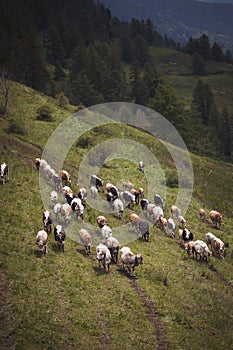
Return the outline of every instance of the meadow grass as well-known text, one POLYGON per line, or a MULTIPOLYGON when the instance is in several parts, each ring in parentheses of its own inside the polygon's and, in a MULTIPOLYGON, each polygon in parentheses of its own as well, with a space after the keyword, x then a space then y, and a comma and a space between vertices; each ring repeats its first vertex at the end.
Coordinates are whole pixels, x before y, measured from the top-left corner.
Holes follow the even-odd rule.
MULTIPOLYGON (((111 265, 109 275, 99 266, 95 256, 95 246, 92 247, 90 256, 85 255, 83 246, 73 239, 66 238, 64 255, 59 251, 52 234, 49 238, 47 256, 41 256, 35 243, 36 232, 42 228, 42 213, 44 209, 40 194, 38 175, 33 162, 34 158, 41 155, 46 140, 59 122, 70 114, 54 105, 52 99, 39 95, 32 90, 17 85, 14 92, 14 102, 17 107, 13 107, 9 120, 22 121, 28 134, 22 137, 5 133, 5 127, 10 121, 1 117, 1 162, 6 161, 10 166, 10 180, 5 186, 1 185, 1 225, 0 268, 4 278, 1 282, 2 300, 9 305, 13 318, 9 319, 9 311, 1 307, 0 314, 2 323, 0 342, 0 348, 6 348, 6 336, 10 342, 12 349, 22 350, 53 349, 141 349, 145 350, 158 349, 159 346, 155 328, 150 319, 143 301, 133 288, 129 276, 122 271, 121 265, 111 265), (35 112, 40 103, 51 103, 56 113, 56 121, 49 123, 35 121, 35 112), (5 292, 7 285, 9 293, 5 292)), ((135 268, 136 282, 154 304, 157 318, 161 321, 165 335, 167 350, 231 349, 233 341, 232 327, 233 323, 232 300, 232 289, 223 284, 218 276, 211 271, 206 264, 192 259, 179 244, 176 231, 176 240, 168 237, 155 225, 151 228, 150 243, 145 243, 140 238, 129 243, 133 253, 142 253, 145 263, 135 268)), ((211 256, 211 263, 228 283, 233 287, 233 272, 232 199, 233 165, 191 154, 194 171, 194 190, 191 202, 186 214, 187 224, 194 234, 195 239, 204 239, 206 232, 211 231, 230 244, 224 261, 211 256), (224 212, 223 231, 210 228, 199 218, 199 207, 204 207, 207 213, 213 208, 224 212)), ((110 137, 125 137, 144 144, 156 157, 165 173, 175 178, 177 176, 174 163, 164 146, 152 136, 134 128, 120 125, 105 126, 103 134, 100 130, 92 130, 89 135, 93 143, 82 148, 74 144, 69 151, 65 162, 72 175, 75 191, 77 190, 78 169, 81 161, 95 144, 101 143, 110 137)), ((104 179, 120 185, 122 179, 130 180, 137 187, 142 185, 146 191, 145 196, 153 197, 157 190, 152 194, 147 191, 147 177, 138 171, 137 164, 126 159, 108 160, 98 173, 104 179)), ((170 217, 170 206, 174 204, 178 188, 166 187, 165 217, 170 217)), ((129 222, 130 209, 125 209, 121 223, 112 213, 106 214, 110 226, 114 228, 129 222)), ((99 212, 89 206, 85 219, 98 229, 95 221, 99 212)), ((134 212, 140 213, 140 207, 136 207, 134 212)), ((100 193, 103 199, 106 195, 100 193)))

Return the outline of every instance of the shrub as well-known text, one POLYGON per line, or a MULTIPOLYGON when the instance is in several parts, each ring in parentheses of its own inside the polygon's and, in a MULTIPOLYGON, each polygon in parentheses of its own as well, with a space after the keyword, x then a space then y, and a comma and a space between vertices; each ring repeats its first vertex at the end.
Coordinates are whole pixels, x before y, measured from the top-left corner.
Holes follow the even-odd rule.
POLYGON ((16 124, 17 123, 12 123, 8 128, 6 131, 8 134, 14 134, 23 135, 27 134, 26 130, 20 125, 16 124))
POLYGON ((53 121, 52 115, 52 111, 50 107, 48 105, 44 105, 40 107, 37 110, 37 120, 46 121, 53 121))

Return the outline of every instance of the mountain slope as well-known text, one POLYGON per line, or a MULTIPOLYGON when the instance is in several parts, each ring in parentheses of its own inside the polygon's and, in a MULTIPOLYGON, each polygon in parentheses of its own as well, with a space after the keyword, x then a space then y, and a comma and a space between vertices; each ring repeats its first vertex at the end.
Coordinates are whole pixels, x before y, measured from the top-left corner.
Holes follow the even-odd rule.
POLYGON ((186 1, 182 0, 171 1, 173 0, 164 1, 160 0, 154 1, 151 0, 137 1, 128 0, 124 1, 120 0, 116 2, 111 0, 102 0, 103 4, 107 6, 111 10, 113 14, 121 19, 129 21, 133 17, 140 19, 150 18, 159 32, 166 35, 183 44, 185 44, 190 37, 198 37, 203 32, 209 35, 212 42, 217 41, 223 48, 232 50, 233 46, 233 30, 232 26, 233 6, 230 4, 208 3, 191 0, 186 1))
MULTIPOLYGON (((233 341, 232 326, 233 273, 232 264, 232 207, 233 165, 191 154, 195 176, 193 197, 186 217, 196 239, 203 239, 206 232, 210 230, 230 243, 225 260, 211 257, 211 264, 206 264, 189 258, 177 239, 167 237, 156 225, 151 228, 150 242, 146 243, 139 239, 129 244, 132 250, 143 255, 145 264, 135 268, 136 279, 123 271, 121 264, 111 266, 109 275, 99 267, 95 255, 95 247, 91 247, 91 255, 86 257, 83 247, 68 236, 66 240, 64 255, 58 250, 52 234, 49 238, 47 256, 41 256, 35 244, 35 234, 42 226, 42 214, 43 208, 38 180, 38 175, 33 162, 34 157, 41 156, 44 147, 53 130, 72 113, 57 107, 57 101, 19 84, 13 84, 11 90, 9 119, 1 117, 0 135, 2 141, 0 147, 0 162, 6 161, 10 167, 10 181, 4 186, 0 185, 2 194, 0 199, 2 224, 0 258, 0 286, 2 305, 0 313, 2 325, 0 333, 0 348, 13 347, 20 349, 91 349, 130 349, 141 348, 146 350, 157 349, 166 349, 180 350, 181 338, 183 348, 187 350, 192 342, 192 350, 203 348, 210 350, 216 350, 222 347, 230 349, 233 341), (217 230, 208 226, 199 219, 199 207, 203 207, 208 211, 213 208, 221 210, 225 214, 222 230, 217 230), (47 103, 52 110, 54 120, 50 122, 37 121, 35 117, 37 108, 47 103), (11 123, 18 123, 27 131, 24 135, 6 133, 11 123)), ((90 131, 85 137, 93 142, 83 147, 74 144, 70 150, 65 163, 72 176, 72 189, 77 190, 77 177, 80 163, 91 149, 109 137, 123 137, 142 143, 157 157, 165 172, 168 180, 174 180, 177 176, 175 168, 165 148, 150 134, 122 125, 115 125, 90 131)), ((108 162, 100 171, 100 175, 106 180, 116 183, 126 176, 137 185, 146 178, 138 173, 136 165, 124 159, 117 159, 108 162)), ((106 213, 111 228, 129 222, 129 216, 132 210, 125 209, 121 223, 110 213, 106 213)), ((165 216, 169 218, 171 205, 176 197, 176 188, 167 187, 165 216)), ((97 211, 88 206, 84 220, 96 225, 97 211)), ((141 211, 137 206, 135 212, 141 211)), ((51 189, 48 185, 48 195, 51 189)))

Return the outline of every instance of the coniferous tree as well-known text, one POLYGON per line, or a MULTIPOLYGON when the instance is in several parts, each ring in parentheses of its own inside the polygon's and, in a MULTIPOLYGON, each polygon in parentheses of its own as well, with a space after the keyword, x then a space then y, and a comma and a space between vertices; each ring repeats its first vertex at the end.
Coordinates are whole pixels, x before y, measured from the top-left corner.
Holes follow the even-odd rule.
POLYGON ((193 73, 199 76, 201 76, 205 75, 205 63, 201 55, 196 52, 195 52, 192 58, 192 69, 193 73))
POLYGON ((133 53, 133 58, 138 62, 141 67, 148 61, 151 59, 148 48, 145 41, 141 35, 139 34, 137 34, 134 39, 133 42, 133 48, 134 46, 133 53))
POLYGON ((128 64, 132 62, 133 56, 133 48, 132 41, 127 35, 123 34, 120 38, 119 40, 120 52, 120 56, 123 61, 128 64))
POLYGON ((215 42, 214 42, 211 49, 212 57, 212 58, 214 61, 218 61, 222 62, 224 58, 224 55, 222 50, 220 46, 220 45, 215 42))

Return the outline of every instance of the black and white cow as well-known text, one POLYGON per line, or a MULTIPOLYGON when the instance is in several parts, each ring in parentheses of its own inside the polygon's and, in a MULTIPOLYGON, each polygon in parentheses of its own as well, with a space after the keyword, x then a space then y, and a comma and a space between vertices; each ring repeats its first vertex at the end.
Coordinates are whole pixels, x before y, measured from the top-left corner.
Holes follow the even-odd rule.
POLYGON ((64 228, 63 229, 62 225, 56 225, 56 227, 54 229, 54 238, 58 245, 58 246, 63 253, 64 251, 64 244, 66 236, 66 234, 64 228))
POLYGON ((8 166, 5 162, 1 164, 1 175, 2 183, 5 184, 8 180, 9 182, 9 170, 8 166))
POLYGON ((51 233, 52 229, 52 221, 50 212, 47 210, 44 212, 43 213, 42 219, 44 226, 45 230, 48 234, 49 235, 51 233))
POLYGON ((98 190, 101 186, 103 193, 104 191, 104 181, 95 175, 91 175, 90 178, 90 186, 94 185, 98 190))
POLYGON ((164 200, 159 194, 155 194, 154 198, 154 202, 156 206, 160 206, 163 210, 164 208, 164 200))

